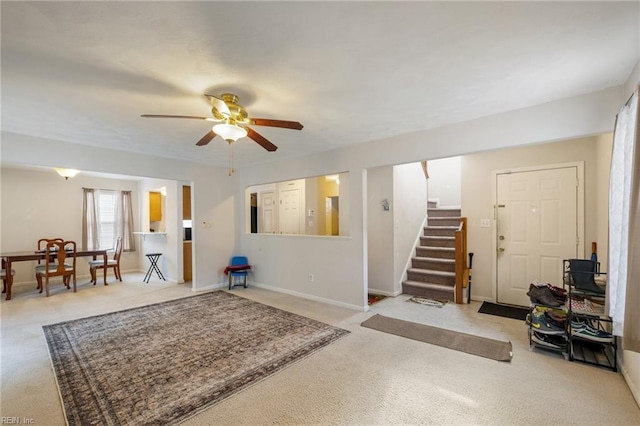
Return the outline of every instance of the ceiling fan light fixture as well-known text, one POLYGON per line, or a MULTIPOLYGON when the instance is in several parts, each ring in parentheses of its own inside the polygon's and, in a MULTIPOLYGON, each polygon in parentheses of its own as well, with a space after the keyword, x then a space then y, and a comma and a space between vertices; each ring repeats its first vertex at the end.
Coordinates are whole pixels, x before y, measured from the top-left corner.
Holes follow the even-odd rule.
POLYGON ((222 124, 217 124, 212 127, 213 132, 219 135, 225 140, 230 143, 247 136, 247 130, 243 128, 236 125, 221 123, 222 124))
POLYGON ((69 180, 67 179, 72 178, 75 176, 79 173, 79 170, 63 168, 54 168, 54 169, 60 176, 65 178, 65 180, 69 180))

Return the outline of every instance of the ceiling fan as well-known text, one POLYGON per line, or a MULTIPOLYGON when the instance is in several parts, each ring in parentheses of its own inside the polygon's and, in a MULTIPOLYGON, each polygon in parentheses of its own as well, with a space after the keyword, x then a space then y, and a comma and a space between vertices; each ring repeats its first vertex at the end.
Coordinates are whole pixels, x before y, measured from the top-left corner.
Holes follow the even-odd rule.
POLYGON ((300 130, 304 127, 300 122, 249 117, 245 108, 238 103, 240 99, 236 95, 229 93, 225 93, 218 97, 207 94, 205 94, 212 106, 212 117, 189 116, 179 115, 165 115, 143 114, 140 117, 149 118, 170 118, 193 119, 210 121, 218 123, 196 143, 197 147, 207 145, 218 134, 230 144, 243 137, 249 137, 268 151, 272 152, 277 150, 277 146, 260 134, 248 126, 250 125, 276 127, 290 129, 300 130))

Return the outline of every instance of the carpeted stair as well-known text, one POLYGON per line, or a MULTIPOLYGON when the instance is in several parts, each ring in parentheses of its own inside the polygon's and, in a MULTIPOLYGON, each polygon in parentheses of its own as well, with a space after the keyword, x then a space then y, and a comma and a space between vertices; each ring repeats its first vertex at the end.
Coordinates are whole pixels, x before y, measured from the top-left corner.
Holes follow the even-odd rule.
POLYGON ((412 258, 412 265, 407 271, 407 279, 403 283, 403 293, 411 295, 436 299, 454 301, 455 273, 455 232, 459 226, 461 218, 461 212, 459 208, 438 208, 430 202, 428 210, 428 217, 427 224, 420 239, 420 246, 416 248, 416 256, 412 258))

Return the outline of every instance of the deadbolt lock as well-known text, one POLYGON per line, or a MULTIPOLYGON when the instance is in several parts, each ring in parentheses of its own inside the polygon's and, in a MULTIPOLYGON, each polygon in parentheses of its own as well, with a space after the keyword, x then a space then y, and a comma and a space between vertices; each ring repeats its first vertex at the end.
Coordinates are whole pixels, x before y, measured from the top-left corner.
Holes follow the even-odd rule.
POLYGON ((503 240, 506 238, 502 235, 500 235, 499 238, 499 240, 503 240))

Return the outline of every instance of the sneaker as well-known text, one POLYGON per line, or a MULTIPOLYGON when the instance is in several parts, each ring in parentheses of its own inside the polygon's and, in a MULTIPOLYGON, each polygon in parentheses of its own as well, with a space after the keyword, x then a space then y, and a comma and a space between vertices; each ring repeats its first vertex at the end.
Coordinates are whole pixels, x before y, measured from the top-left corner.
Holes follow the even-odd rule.
POLYGON ((559 315, 552 310, 547 310, 546 312, 545 310, 545 315, 548 321, 564 329, 565 328, 567 316, 565 315, 559 315))
POLYGON ((562 349, 566 350, 567 346, 566 339, 560 336, 543 334, 535 331, 531 333, 531 341, 541 346, 550 348, 555 349, 562 349))
POLYGON ((592 299, 572 296, 570 301, 571 305, 573 311, 586 313, 600 315, 604 314, 604 303, 598 303, 592 299))
POLYGON ((592 327, 588 324, 583 323, 575 324, 578 326, 574 328, 574 324, 572 320, 571 327, 571 331, 572 335, 586 339, 592 341, 604 343, 609 343, 613 341, 613 335, 609 333, 599 329, 592 327))
POLYGON ((555 324, 548 319, 545 315, 544 311, 539 311, 536 307, 532 312, 529 318, 530 323, 532 328, 541 333, 548 334, 556 334, 560 335, 565 333, 565 329, 555 324))

